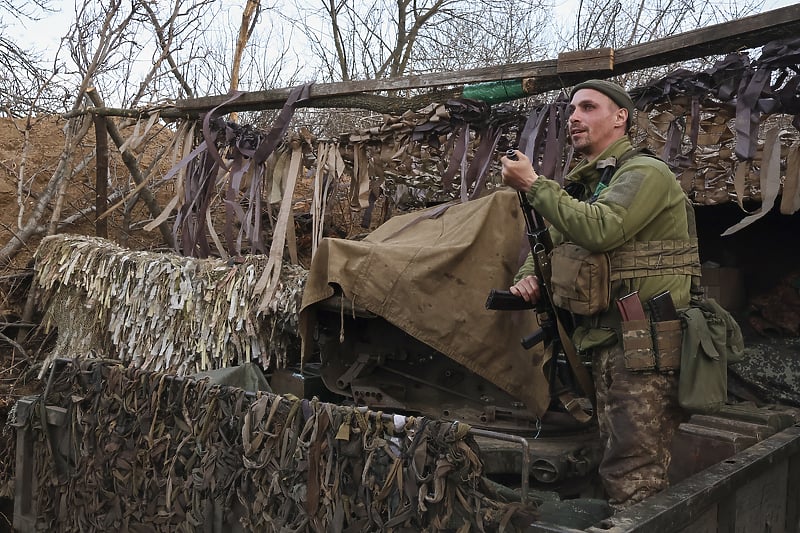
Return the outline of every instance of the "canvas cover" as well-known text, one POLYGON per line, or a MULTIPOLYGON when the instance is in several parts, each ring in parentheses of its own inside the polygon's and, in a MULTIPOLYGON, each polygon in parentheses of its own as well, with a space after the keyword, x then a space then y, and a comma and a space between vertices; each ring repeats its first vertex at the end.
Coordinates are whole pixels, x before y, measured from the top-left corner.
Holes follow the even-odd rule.
POLYGON ((342 294, 355 305, 376 314, 503 389, 521 401, 537 416, 543 415, 549 403, 548 385, 542 367, 545 357, 542 345, 525 351, 519 341, 537 328, 533 311, 497 311, 484 309, 490 288, 507 289, 524 257, 525 227, 517 193, 502 189, 482 198, 449 206, 440 206, 392 218, 361 241, 328 238, 323 240, 313 259, 303 297, 300 320, 304 347, 309 348, 313 305, 334 294, 333 283, 341 287, 342 294))

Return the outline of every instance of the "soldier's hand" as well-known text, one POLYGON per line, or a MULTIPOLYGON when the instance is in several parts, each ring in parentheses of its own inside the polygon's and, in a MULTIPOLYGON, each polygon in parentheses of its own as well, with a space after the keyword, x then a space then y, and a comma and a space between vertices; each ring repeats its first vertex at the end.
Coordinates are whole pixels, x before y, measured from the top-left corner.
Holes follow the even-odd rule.
POLYGON ((504 183, 508 185, 517 191, 528 192, 538 176, 534 170, 530 161, 526 155, 517 150, 515 153, 517 159, 511 159, 505 156, 500 159, 502 166, 501 172, 504 183))
POLYGON ((535 304, 540 298, 540 287, 537 276, 529 275, 510 287, 510 292, 521 297, 527 301, 535 304))

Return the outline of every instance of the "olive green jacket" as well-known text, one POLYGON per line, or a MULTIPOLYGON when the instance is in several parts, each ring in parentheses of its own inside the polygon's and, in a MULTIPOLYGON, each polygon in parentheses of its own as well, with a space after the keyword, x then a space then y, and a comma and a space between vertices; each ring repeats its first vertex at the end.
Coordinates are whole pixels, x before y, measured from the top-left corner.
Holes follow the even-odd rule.
MULTIPOLYGON (((610 252, 630 242, 676 240, 690 240, 690 234, 687 219, 686 198, 677 180, 663 161, 646 155, 635 155, 624 160, 594 203, 587 203, 600 181, 601 170, 595 168, 596 162, 613 156, 618 159, 633 148, 628 138, 624 137, 611 145, 594 161, 582 161, 567 175, 566 180, 582 184, 585 188, 580 200, 573 198, 554 181, 543 177, 536 180, 527 196, 532 205, 551 226, 550 231, 554 243, 573 242, 592 252, 610 252)), ((664 290, 669 290, 677 308, 689 305, 691 276, 687 274, 668 274, 615 281, 610 288, 612 301, 637 289, 642 302, 664 290)), ((612 303, 609 309, 597 317, 579 317, 579 327, 575 337, 576 345, 581 349, 611 344, 617 337, 620 319, 616 306, 612 303)), ((531 255, 516 275, 515 282, 535 271, 531 255)))

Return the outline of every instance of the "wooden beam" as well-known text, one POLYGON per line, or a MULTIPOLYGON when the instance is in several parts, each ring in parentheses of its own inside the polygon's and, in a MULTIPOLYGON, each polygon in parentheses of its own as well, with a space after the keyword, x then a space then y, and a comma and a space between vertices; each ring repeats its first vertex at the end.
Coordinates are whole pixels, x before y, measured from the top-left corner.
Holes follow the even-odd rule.
MULTIPOLYGON (((310 99, 314 104, 304 104, 315 108, 320 101, 333 97, 342 97, 377 92, 392 92, 425 87, 435 88, 450 85, 462 85, 487 81, 510 80, 533 76, 546 76, 555 74, 557 60, 548 60, 538 62, 513 65, 488 67, 447 73, 438 73, 373 80, 313 84, 310 91, 310 99)), ((253 109, 276 108, 281 106, 291 92, 292 88, 277 89, 245 93, 233 103, 223 108, 227 111, 253 109)), ((229 98, 225 95, 220 95, 176 101, 175 107, 183 113, 205 112, 218 106, 229 98)), ((331 107, 323 104, 319 107, 331 107)))
MULTIPOLYGON (((728 22, 694 30, 674 36, 617 50, 615 58, 618 66, 623 66, 625 72, 713 55, 724 54, 761 46, 775 40, 797 37, 800 33, 800 3, 794 5, 728 22)), ((615 72, 619 73, 619 69, 615 68, 615 72)))
MULTIPOLYGON (((384 112, 404 107, 406 99, 364 94, 422 88, 452 87, 445 92, 451 98, 455 87, 482 82, 528 78, 526 85, 535 94, 565 88, 594 77, 607 77, 661 65, 761 46, 771 41, 800 34, 800 3, 759 14, 620 49, 613 50, 613 70, 608 70, 605 63, 598 68, 583 70, 573 67, 559 73, 559 62, 555 59, 472 69, 459 71, 424 74, 384 79, 318 84, 312 86, 309 100, 300 105, 310 107, 348 107, 368 109, 384 112)), ((293 88, 248 92, 222 110, 226 112, 280 108, 293 88)), ((222 104, 228 97, 223 95, 177 100, 174 108, 160 109, 164 119, 191 116, 208 111, 222 104)), ((407 101, 404 109, 416 109, 420 101, 407 101)))
POLYGON ((611 48, 600 48, 598 49, 586 50, 570 52, 564 52, 559 54, 557 64, 557 73, 560 75, 569 73, 589 71, 594 72, 613 71, 614 67, 614 50, 611 48))
POLYGON ((105 212, 108 206, 108 184, 109 160, 107 119, 105 116, 93 115, 96 140, 96 212, 95 229, 97 237, 108 238, 108 223, 106 218, 100 218, 96 216, 105 212))

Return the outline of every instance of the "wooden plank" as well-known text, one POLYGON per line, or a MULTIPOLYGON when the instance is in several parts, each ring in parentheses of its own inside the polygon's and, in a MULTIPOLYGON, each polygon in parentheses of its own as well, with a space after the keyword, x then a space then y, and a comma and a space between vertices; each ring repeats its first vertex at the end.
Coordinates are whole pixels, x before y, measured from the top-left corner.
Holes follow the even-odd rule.
POLYGON ((800 456, 794 456, 789 459, 787 490, 787 513, 785 527, 787 533, 800 533, 800 456))
POLYGON ((596 49, 568 52, 563 52, 559 54, 557 62, 557 73, 560 74, 591 71, 595 72, 610 71, 614 70, 614 50, 611 48, 600 48, 596 49))
POLYGON ((769 426, 777 432, 782 430, 794 424, 795 419, 792 413, 776 409, 772 410, 757 407, 751 404, 732 404, 728 405, 724 405, 716 415, 736 420, 769 426))
MULTIPOLYGON (((655 66, 761 46, 771 41, 800 34, 800 3, 756 15, 691 31, 641 44, 615 50, 613 75, 617 75, 655 66)), ((589 70, 558 74, 558 60, 545 60, 448 72, 424 74, 384 79, 318 84, 312 86, 310 99, 301 105, 321 107, 357 107, 376 110, 386 98, 375 95, 362 101, 347 99, 365 93, 421 88, 451 87, 483 82, 525 78, 532 78, 535 82, 526 84, 535 94, 564 88, 594 77, 608 77, 611 73, 607 70, 589 70)), ((281 107, 292 89, 284 88, 246 93, 235 102, 225 107, 224 112, 281 107)), ((219 95, 200 98, 178 100, 174 106, 161 109, 161 115, 165 118, 185 116, 189 114, 207 111, 223 103, 229 96, 219 95)), ((420 103, 409 99, 409 110, 415 104, 420 103)))
POLYGON ((15 466, 15 480, 13 522, 14 531, 25 532, 31 532, 36 531, 36 519, 35 498, 37 484, 35 475, 34 437, 30 425, 27 424, 28 418, 33 416, 36 403, 34 397, 24 397, 17 402, 17 426, 15 466))
POLYGON ((616 514, 605 521, 602 527, 592 527, 585 530, 594 533, 612 530, 616 533, 661 533, 682 531, 702 518, 711 506, 715 506, 729 498, 761 473, 774 468, 788 469, 788 462, 800 455, 800 427, 794 426, 754 445, 733 457, 706 470, 644 501, 616 514))
POLYGON ((756 438, 731 431, 689 423, 681 423, 673 440, 671 449, 672 459, 669 470, 670 483, 682 481, 688 477, 728 458, 756 443, 756 438))
MULTIPOLYGON (((460 85, 490 81, 510 80, 533 76, 555 76, 557 61, 552 60, 497 66, 485 67, 460 71, 425 74, 383 79, 313 84, 310 91, 310 100, 318 100, 330 97, 337 97, 369 92, 394 91, 426 87, 439 87, 449 85, 460 85)), ((232 104, 225 106, 225 110, 256 105, 262 106, 280 104, 287 98, 293 88, 281 88, 269 90, 249 92, 244 94, 232 104)), ((230 96, 224 95, 178 100, 175 107, 184 112, 188 111, 209 110, 223 103, 230 96)), ((170 112, 167 107, 162 114, 170 112)))
POLYGON ((736 491, 735 500, 735 530, 747 532, 768 531, 776 532, 783 531, 783 525, 786 521, 787 501, 787 483, 788 473, 787 462, 782 462, 766 467, 763 471, 755 474, 751 480, 736 491))
POLYGON ((677 35, 617 50, 616 57, 617 65, 624 65, 624 72, 635 70, 712 55, 722 54, 759 46, 775 40, 797 36, 800 17, 800 3, 782 8, 732 21, 694 30, 677 35))
POLYGON ((785 428, 774 428, 766 424, 755 423, 728 417, 696 414, 691 416, 688 422, 692 424, 713 428, 730 431, 753 437, 758 440, 762 440, 774 434, 778 431, 785 428))

